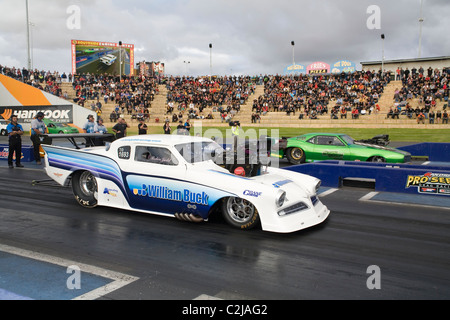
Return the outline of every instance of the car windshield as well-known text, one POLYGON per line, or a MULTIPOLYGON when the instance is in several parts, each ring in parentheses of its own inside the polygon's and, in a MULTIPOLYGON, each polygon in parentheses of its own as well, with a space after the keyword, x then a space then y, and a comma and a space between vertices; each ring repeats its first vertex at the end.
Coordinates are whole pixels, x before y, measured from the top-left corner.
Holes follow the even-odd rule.
POLYGON ((354 141, 350 136, 346 135, 342 135, 340 136, 342 140, 343 140, 348 144, 346 145, 350 145, 354 144, 354 141))
POLYGON ((211 141, 205 141, 201 142, 197 142, 187 143, 175 145, 176 150, 180 153, 187 162, 192 163, 201 162, 215 159, 224 152, 223 148, 215 142, 211 141))

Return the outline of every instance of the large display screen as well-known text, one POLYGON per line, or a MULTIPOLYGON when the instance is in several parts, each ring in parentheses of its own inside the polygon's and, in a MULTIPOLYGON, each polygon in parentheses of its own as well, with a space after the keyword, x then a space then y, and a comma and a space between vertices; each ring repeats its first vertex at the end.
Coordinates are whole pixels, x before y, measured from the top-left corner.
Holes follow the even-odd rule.
POLYGON ((72 74, 81 74, 85 73, 96 74, 125 75, 134 75, 134 45, 132 44, 92 41, 72 40, 71 42, 72 60, 72 74))

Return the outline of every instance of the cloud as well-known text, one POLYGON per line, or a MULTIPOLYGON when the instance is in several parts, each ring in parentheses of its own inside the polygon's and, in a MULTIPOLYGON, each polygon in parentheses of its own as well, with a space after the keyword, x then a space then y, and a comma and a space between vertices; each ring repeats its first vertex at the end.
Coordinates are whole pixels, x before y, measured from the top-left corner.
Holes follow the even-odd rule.
MULTIPOLYGON (((282 73, 284 68, 293 61, 291 41, 295 41, 295 63, 308 64, 315 61, 323 61, 331 64, 337 60, 346 59, 356 62, 381 59, 381 32, 387 36, 384 42, 386 59, 396 59, 416 57, 418 52, 420 0, 362 0, 358 1, 342 0, 298 0, 294 1, 280 0, 213 0, 132 0, 128 1, 110 0, 29 0, 30 19, 34 24, 32 31, 34 66, 40 69, 70 72, 70 39, 134 43, 136 48, 136 61, 160 61, 165 63, 167 73, 174 74, 208 75, 210 71, 210 54, 208 43, 212 43, 213 74, 271 74, 282 73), (380 8, 381 29, 369 30, 366 24, 369 15, 366 8, 373 4, 380 8), (69 16, 67 9, 71 4, 80 7, 80 29, 68 29, 66 25, 69 16), (188 69, 183 61, 191 61, 188 69)), ((0 21, 0 65, 27 66, 25 3, 13 0, 0 0, 0 6, 5 14, 0 21)), ((447 18, 450 14, 450 2, 446 0, 424 1, 422 39, 422 56, 440 56, 449 54, 450 44, 446 41, 450 23, 447 18)))

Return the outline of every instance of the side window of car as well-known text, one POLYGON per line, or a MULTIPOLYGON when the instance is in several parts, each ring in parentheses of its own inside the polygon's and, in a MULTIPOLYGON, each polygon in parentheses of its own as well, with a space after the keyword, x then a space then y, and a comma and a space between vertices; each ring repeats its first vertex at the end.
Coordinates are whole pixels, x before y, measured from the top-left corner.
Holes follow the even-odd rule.
POLYGON ((317 139, 317 144, 322 145, 343 146, 342 140, 341 142, 338 137, 332 136, 318 136, 317 139))
POLYGON ((165 165, 174 165, 172 166, 178 165, 178 161, 169 149, 163 147, 143 146, 137 146, 135 152, 135 161, 151 163, 165 165))
POLYGON ((316 144, 316 137, 315 136, 311 138, 306 141, 307 142, 312 144, 316 144))
POLYGON ((337 137, 333 137, 333 140, 332 145, 337 146, 344 146, 344 143, 337 137))
POLYGON ((127 160, 130 159, 131 151, 131 147, 129 146, 123 146, 118 148, 118 158, 121 159, 127 160))

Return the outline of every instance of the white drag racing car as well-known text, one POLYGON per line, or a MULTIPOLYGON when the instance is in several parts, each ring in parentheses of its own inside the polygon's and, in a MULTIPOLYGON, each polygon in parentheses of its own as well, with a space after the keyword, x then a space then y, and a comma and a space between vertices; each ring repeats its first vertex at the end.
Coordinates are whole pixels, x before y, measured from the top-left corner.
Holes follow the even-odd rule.
POLYGON ((100 58, 100 61, 105 64, 109 66, 110 66, 116 61, 117 57, 112 54, 108 54, 100 58))
POLYGON ((209 216, 213 212, 221 211, 226 221, 234 227, 248 229, 260 224, 262 229, 267 231, 285 233, 297 231, 323 222, 330 212, 317 196, 320 180, 310 176, 268 166, 261 166, 250 176, 236 175, 218 164, 218 159, 222 159, 223 148, 208 138, 174 135, 139 135, 116 140, 107 146, 87 148, 79 150, 50 145, 43 145, 45 152, 45 169, 48 176, 63 186, 71 185, 76 200, 84 207, 106 206, 173 217, 183 220, 195 222, 207 221, 209 216))

